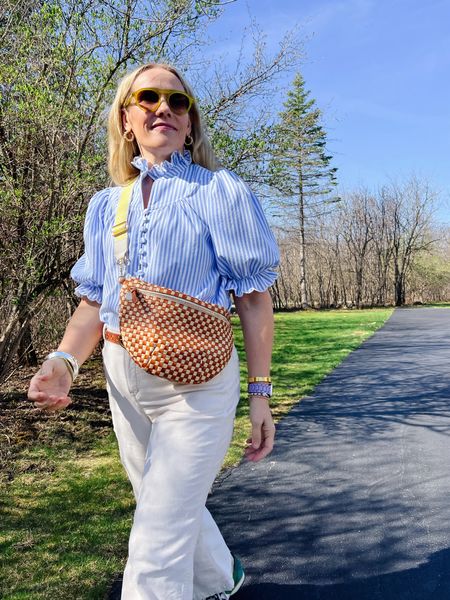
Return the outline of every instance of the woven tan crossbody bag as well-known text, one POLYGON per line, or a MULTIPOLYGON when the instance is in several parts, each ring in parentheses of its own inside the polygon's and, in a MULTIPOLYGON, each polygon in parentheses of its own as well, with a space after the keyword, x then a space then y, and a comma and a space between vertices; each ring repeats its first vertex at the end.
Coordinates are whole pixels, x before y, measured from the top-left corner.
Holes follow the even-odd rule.
POLYGON ((208 381, 218 374, 230 360, 233 348, 233 335, 230 314, 225 308, 215 304, 208 303, 178 291, 155 285, 134 277, 125 277, 128 255, 127 215, 134 184, 133 182, 123 188, 119 200, 113 232, 115 257, 119 267, 119 280, 121 284, 119 314, 121 342, 132 358, 140 367, 152 374, 178 383, 189 384, 198 384, 208 381))

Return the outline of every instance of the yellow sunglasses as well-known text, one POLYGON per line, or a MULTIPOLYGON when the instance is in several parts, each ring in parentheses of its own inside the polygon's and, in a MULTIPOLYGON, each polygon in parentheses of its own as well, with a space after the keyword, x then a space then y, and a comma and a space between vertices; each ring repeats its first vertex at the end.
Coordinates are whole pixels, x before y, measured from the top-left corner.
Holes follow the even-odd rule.
POLYGON ((130 94, 123 106, 126 107, 131 104, 135 104, 145 112, 156 112, 161 104, 162 100, 165 99, 169 107, 175 114, 180 115, 188 113, 194 103, 194 98, 184 92, 177 90, 153 88, 142 88, 130 94))

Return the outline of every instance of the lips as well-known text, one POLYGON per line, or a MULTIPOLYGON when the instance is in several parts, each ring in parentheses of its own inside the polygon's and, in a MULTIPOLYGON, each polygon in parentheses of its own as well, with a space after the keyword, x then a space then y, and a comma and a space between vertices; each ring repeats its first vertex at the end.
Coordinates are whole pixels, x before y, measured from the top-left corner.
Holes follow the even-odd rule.
POLYGON ((169 124, 164 122, 159 122, 161 123, 156 123, 151 126, 151 129, 162 128, 168 128, 176 131, 176 128, 173 126, 169 124))

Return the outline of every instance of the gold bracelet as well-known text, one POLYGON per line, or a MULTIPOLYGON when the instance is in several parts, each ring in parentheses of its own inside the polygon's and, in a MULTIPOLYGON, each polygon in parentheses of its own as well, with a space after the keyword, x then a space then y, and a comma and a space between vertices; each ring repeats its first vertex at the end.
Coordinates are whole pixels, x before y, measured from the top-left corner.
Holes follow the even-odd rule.
POLYGON ((257 376, 255 377, 248 377, 247 381, 249 382, 247 383, 256 383, 258 382, 271 383, 272 381, 270 376, 264 376, 266 377, 261 376, 257 376))

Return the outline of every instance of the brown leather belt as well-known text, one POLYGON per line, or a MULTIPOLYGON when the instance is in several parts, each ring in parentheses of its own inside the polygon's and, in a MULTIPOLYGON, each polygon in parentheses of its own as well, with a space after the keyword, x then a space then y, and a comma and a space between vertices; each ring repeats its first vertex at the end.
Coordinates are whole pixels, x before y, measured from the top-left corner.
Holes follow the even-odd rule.
POLYGON ((112 332, 106 329, 104 332, 104 339, 111 342, 122 346, 121 335, 117 333, 112 332))

